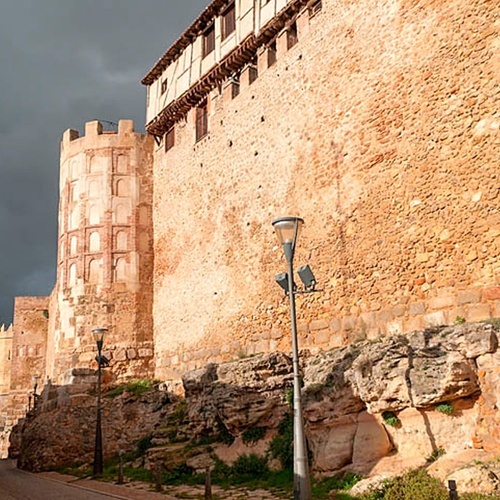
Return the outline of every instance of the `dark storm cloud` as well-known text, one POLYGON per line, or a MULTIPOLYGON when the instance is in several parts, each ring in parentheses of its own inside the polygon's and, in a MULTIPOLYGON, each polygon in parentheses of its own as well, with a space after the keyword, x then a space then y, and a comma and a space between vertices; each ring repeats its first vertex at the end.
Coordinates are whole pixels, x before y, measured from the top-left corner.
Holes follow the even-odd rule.
POLYGON ((208 4, 210 0, 0 0, 0 306, 0 324, 10 322, 14 295, 47 295, 54 285, 57 227, 59 141, 64 130, 70 128, 82 130, 85 122, 96 118, 117 122, 121 117, 134 119, 139 130, 144 123, 145 92, 139 81, 168 47, 208 4))

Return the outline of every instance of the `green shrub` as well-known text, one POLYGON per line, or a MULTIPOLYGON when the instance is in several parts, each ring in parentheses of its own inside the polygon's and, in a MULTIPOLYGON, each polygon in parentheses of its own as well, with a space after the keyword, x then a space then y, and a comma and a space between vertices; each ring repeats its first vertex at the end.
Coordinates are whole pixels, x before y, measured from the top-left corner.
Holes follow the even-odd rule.
POLYGON ((452 404, 448 403, 439 403, 435 408, 435 410, 442 413, 447 415, 451 415, 453 413, 454 409, 452 404))
POLYGON ((395 413, 391 411, 385 411, 382 413, 382 417, 385 423, 390 426, 395 427, 400 427, 401 423, 399 419, 395 413))
POLYGON ((266 431, 266 427, 252 427, 242 432, 242 437, 243 443, 247 445, 255 443, 264 438, 266 431))
POLYGON ((136 443, 136 449, 134 454, 134 458, 138 458, 144 455, 148 449, 152 448, 154 446, 152 442, 152 437, 153 436, 149 435, 139 439, 136 443))
POLYGON ((465 318, 461 316, 457 316, 455 320, 455 324, 464 324, 466 322, 465 318))
POLYGON ((434 450, 430 456, 426 458, 426 461, 429 463, 433 463, 446 453, 446 452, 443 448, 439 448, 435 450, 434 450))
POLYGON ((280 461, 281 465, 284 470, 293 470, 293 419, 292 415, 288 415, 280 422, 278 429, 279 434, 272 440, 269 446, 268 452, 271 457, 280 461))
POLYGON ((239 456, 231 468, 231 478, 234 484, 239 484, 250 481, 256 478, 261 478, 266 476, 269 472, 269 470, 266 457, 262 457, 255 454, 244 454, 239 456))
POLYGON ((448 500, 448 492, 444 485, 438 480, 431 477, 424 469, 418 469, 407 472, 402 476, 393 480, 385 487, 384 500, 448 500))
MULTIPOLYGON (((344 474, 312 481, 312 497, 316 500, 328 500, 331 496, 331 491, 336 491, 340 492, 352 488, 355 484, 361 480, 361 477, 353 473, 344 474)), ((342 496, 336 493, 336 498, 342 498, 342 496)), ((348 498, 345 495, 344 498, 348 498)))
POLYGON ((167 422, 171 424, 184 422, 188 416, 188 408, 186 400, 181 400, 176 406, 173 412, 167 417, 167 422))

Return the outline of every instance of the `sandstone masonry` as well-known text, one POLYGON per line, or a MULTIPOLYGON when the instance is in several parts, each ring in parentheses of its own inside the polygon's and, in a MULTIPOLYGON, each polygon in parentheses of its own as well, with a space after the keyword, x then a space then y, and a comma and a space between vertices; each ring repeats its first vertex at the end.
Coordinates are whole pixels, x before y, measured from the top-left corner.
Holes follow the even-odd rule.
POLYGON ((361 2, 288 0, 214 0, 143 78, 147 91, 147 136, 135 133, 131 121, 121 120, 116 134, 106 133, 98 122, 87 123, 85 137, 67 130, 62 141, 57 282, 51 297, 17 302, 13 332, 0 341, 0 378, 0 408, 10 407, 13 393, 24 402, 34 374, 58 384, 73 383, 74 369, 94 367, 95 348, 90 332, 97 325, 111 329, 105 344, 115 377, 122 378, 150 376, 177 382, 186 371, 256 353, 290 350, 288 304, 272 280, 286 266, 269 221, 276 216, 298 214, 307 221, 295 257, 298 265, 309 261, 324 292, 298 299, 300 346, 320 351, 382 336, 393 336, 423 328, 500 317, 499 108, 500 43, 497 4, 486 0, 451 0, 442 5, 432 0, 366 0, 361 2), (22 338, 23 324, 31 324, 28 342, 22 338))

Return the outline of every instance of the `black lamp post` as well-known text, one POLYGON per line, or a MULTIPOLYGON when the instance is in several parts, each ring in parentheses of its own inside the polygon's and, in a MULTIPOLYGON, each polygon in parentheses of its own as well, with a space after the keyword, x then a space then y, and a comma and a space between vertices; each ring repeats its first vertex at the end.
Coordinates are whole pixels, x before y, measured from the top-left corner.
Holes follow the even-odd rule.
POLYGON ((97 345, 98 353, 95 360, 98 362, 97 383, 97 415, 96 422, 95 445, 94 453, 93 474, 94 477, 103 474, 103 460, 102 439, 101 416, 101 368, 105 363, 102 354, 103 341, 105 334, 108 330, 105 328, 97 328, 92 330, 93 335, 97 345))
POLYGON ((283 247, 288 266, 287 276, 281 275, 277 277, 278 283, 284 288, 288 287, 287 291, 290 299, 290 310, 292 334, 293 376, 293 402, 294 436, 293 444, 294 458, 294 500, 311 500, 311 494, 308 461, 301 400, 301 384, 299 368, 298 342, 295 303, 295 288, 293 277, 293 261, 296 241, 304 220, 298 217, 283 217, 271 221, 279 240, 283 247))
POLYGON ((35 409, 37 405, 37 400, 38 396, 37 392, 38 384, 38 379, 39 379, 38 375, 32 376, 34 385, 33 388, 33 409, 35 409))

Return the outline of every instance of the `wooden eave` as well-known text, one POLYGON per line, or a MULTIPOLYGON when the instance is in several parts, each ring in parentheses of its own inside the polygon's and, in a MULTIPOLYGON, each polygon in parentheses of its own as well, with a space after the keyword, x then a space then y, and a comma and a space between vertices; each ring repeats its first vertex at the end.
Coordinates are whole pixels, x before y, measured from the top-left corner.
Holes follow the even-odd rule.
POLYGON ((167 67, 180 56, 183 50, 195 41, 198 36, 206 29, 212 19, 217 16, 223 7, 229 4, 230 0, 213 0, 190 26, 171 46, 163 56, 157 61, 153 67, 141 81, 142 85, 150 85, 156 81, 167 67))
POLYGON ((297 0, 286 7, 281 13, 266 24, 258 35, 251 34, 195 84, 168 105, 152 120, 146 126, 147 132, 155 136, 163 136, 170 127, 185 116, 189 110, 201 102, 206 96, 211 91, 230 76, 252 61, 256 57, 258 49, 273 39, 294 18, 304 5, 308 4, 310 0, 297 0))

